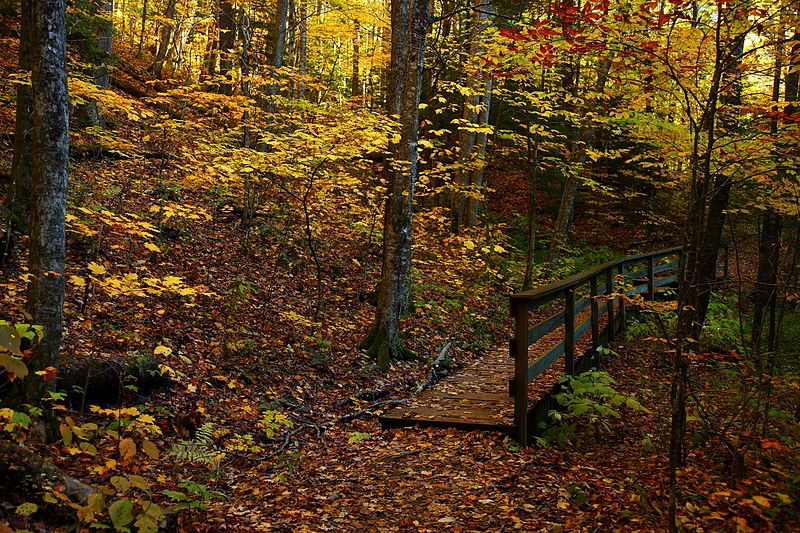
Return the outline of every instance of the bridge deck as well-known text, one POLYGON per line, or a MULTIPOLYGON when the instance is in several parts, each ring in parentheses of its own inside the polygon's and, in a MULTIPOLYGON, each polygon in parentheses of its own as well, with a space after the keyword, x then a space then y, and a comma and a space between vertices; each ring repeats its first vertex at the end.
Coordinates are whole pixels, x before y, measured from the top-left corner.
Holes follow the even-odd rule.
MULTIPOLYGON (((480 360, 448 377, 407 402, 388 411, 378 418, 384 428, 410 426, 415 425, 496 431, 513 435, 516 431, 514 420, 514 398, 509 393, 509 380, 514 377, 514 360, 509 354, 509 346, 495 346, 480 360)), ((560 358, 529 385, 528 395, 530 408, 546 395, 564 372, 564 358, 560 358)), ((563 326, 557 328, 529 348, 529 357, 532 362, 543 355, 563 339, 563 326)), ((576 345, 576 350, 587 348, 590 342, 590 335, 586 334, 576 345)), ((585 320, 590 313, 586 310, 578 315, 580 321, 585 320)), ((606 320, 604 315, 600 320, 604 328, 606 320)))
POLYGON ((508 393, 508 379, 513 376, 513 361, 509 356, 507 348, 494 348, 482 359, 471 366, 448 377, 407 402, 389 411, 379 418, 383 427, 399 427, 417 424, 432 426, 490 430, 513 433, 515 428, 513 418, 513 398, 508 393))

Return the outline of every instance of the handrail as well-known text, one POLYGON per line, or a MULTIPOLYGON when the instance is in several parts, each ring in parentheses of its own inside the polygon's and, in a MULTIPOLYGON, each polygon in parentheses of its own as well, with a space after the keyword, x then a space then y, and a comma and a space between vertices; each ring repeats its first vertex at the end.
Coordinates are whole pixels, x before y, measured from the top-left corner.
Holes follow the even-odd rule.
MULTIPOLYGON (((630 280, 648 276, 644 283, 626 291, 626 296, 647 291, 649 299, 653 299, 657 288, 677 280, 677 274, 657 279, 655 275, 679 268, 682 255, 682 247, 675 247, 659 251, 616 259, 547 285, 512 295, 510 299, 511 311, 515 321, 514 337, 510 344, 510 351, 515 360, 515 377, 509 384, 509 392, 514 398, 514 415, 519 441, 526 446, 530 437, 528 429, 528 384, 564 355, 566 374, 575 374, 575 344, 591 329, 592 347, 596 348, 610 341, 625 324, 626 311, 623 297, 610 298, 601 306, 597 297, 614 294, 615 278, 621 276, 630 280), (564 328, 563 341, 529 365, 528 350, 530 346, 563 324, 564 328), (563 298, 563 310, 528 328, 530 310, 559 298, 563 298), (576 289, 588 283, 590 287, 588 297, 576 299, 576 289), (587 306, 591 307, 590 317, 580 324, 576 324, 576 318, 587 306), (625 273, 625 266, 647 262, 646 269, 625 273), (672 255, 677 255, 679 260, 656 266, 656 261, 672 255), (604 338, 601 342, 600 319, 604 315, 608 316, 604 338)), ((595 364, 599 366, 599 353, 595 352, 595 364)))
POLYGON ((677 247, 646 254, 626 257, 610 261, 599 266, 588 269, 564 279, 539 287, 515 294, 511 296, 512 300, 517 299, 526 299, 535 302, 546 298, 565 289, 570 286, 574 287, 584 284, 599 273, 622 264, 629 264, 646 260, 651 257, 655 259, 670 255, 675 254, 681 251, 681 247, 677 247))

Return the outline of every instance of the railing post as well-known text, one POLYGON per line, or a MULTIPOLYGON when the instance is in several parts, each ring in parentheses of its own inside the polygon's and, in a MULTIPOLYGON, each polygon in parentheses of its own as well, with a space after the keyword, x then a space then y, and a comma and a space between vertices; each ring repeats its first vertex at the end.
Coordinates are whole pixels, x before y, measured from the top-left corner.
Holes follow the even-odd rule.
POLYGON ((601 344, 600 338, 599 309, 599 305, 597 300, 598 290, 597 275, 591 277, 590 282, 590 294, 591 324, 592 348, 594 351, 594 363, 597 368, 599 368, 599 353, 597 350, 601 344))
MULTIPOLYGON (((610 297, 607 300, 607 313, 608 319, 606 331, 607 333, 606 344, 610 344, 616 333, 614 305, 614 299, 610 297)), ((613 275, 610 267, 605 273, 606 283, 606 289, 605 294, 609 295, 613 293, 613 275)))
POLYGON ((575 313, 574 287, 565 288, 564 329, 564 341, 565 373, 568 375, 575 375, 574 358, 575 313))
POLYGON ((527 446, 529 442, 528 423, 528 324, 529 304, 528 300, 512 300, 512 312, 515 322, 514 354, 515 358, 514 405, 514 419, 518 434, 517 438, 519 443, 527 446))
POLYGON ((622 289, 620 299, 619 298, 620 304, 619 315, 620 325, 619 330, 623 332, 626 328, 626 319, 625 300, 624 296, 625 292, 624 263, 620 262, 618 265, 617 270, 622 282, 622 289))
POLYGON ((648 278, 647 285, 648 283, 648 300, 655 300, 655 280, 654 263, 654 259, 651 254, 648 258, 647 274, 648 278))

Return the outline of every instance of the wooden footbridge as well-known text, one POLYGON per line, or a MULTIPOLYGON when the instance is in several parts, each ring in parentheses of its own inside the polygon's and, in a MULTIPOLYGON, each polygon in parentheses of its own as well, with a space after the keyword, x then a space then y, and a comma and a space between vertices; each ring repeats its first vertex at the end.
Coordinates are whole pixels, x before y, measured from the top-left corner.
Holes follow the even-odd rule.
MULTIPOLYGON (((636 295, 651 299, 677 281, 677 274, 682 255, 679 247, 612 261, 557 282, 511 296, 511 312, 515 322, 514 336, 508 348, 495 348, 475 364, 453 375, 380 417, 383 427, 422 425, 498 431, 514 435, 520 443, 528 444, 535 433, 538 422, 544 420, 548 411, 557 405, 553 397, 560 375, 577 373, 602 365, 600 347, 608 344, 626 324, 626 300, 636 295)), ((721 269, 727 275, 727 252, 721 269)))

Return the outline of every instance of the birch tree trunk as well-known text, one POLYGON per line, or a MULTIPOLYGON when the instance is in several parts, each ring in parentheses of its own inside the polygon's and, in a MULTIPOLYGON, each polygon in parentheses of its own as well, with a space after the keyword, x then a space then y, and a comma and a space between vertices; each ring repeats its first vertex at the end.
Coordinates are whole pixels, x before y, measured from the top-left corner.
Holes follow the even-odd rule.
POLYGON ((236 30, 236 26, 234 18, 232 0, 221 0, 220 4, 219 23, 219 64, 220 74, 226 77, 227 81, 220 84, 220 94, 231 95, 233 87, 232 83, 233 77, 231 70, 233 69, 233 59, 232 55, 235 42, 236 30))
MULTIPOLYGON (((475 135, 475 141, 473 149, 473 163, 476 167, 471 171, 469 183, 475 189, 482 192, 485 188, 486 151, 489 137, 488 127, 491 103, 493 80, 483 68, 478 68, 472 84, 478 94, 478 104, 480 111, 478 112, 476 124, 480 130, 475 135)), ((473 57, 477 57, 486 53, 485 34, 491 22, 491 15, 493 8, 492 0, 476 0, 475 11, 478 15, 478 43, 473 57)), ((473 196, 468 196, 467 201, 465 226, 474 226, 477 222, 477 215, 481 202, 473 196)))
POLYGON ((388 187, 384 216, 382 275, 379 285, 375 326, 365 343, 368 347, 368 355, 375 357, 379 368, 386 370, 392 359, 401 358, 407 355, 400 336, 400 318, 407 310, 409 303, 414 191, 417 177, 419 120, 418 111, 424 61, 425 38, 429 22, 427 0, 392 0, 392 77, 388 99, 388 113, 398 115, 400 123, 400 141, 392 147, 393 157, 387 167, 388 187))
POLYGON ((360 25, 358 20, 354 20, 353 56, 352 59, 351 88, 351 95, 355 101, 362 93, 361 89, 360 72, 360 48, 359 41, 360 25))

